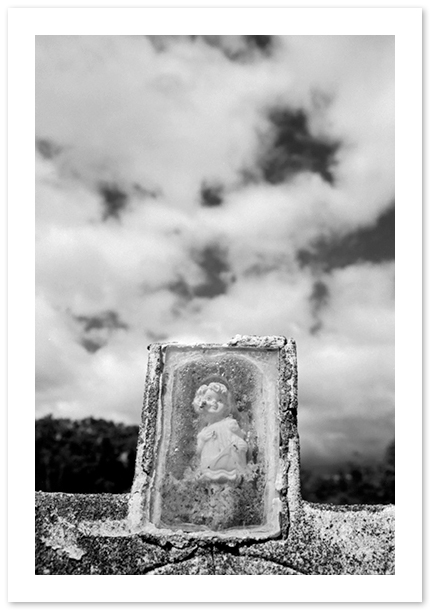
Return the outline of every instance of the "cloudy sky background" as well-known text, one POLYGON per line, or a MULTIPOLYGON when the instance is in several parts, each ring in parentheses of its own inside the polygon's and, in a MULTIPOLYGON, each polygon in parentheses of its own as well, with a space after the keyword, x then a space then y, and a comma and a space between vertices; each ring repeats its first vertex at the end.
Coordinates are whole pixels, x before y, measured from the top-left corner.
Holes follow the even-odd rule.
POLYGON ((37 36, 36 47, 36 415, 79 418, 89 415, 137 424, 140 416, 148 343, 161 340, 224 342, 236 334, 280 334, 297 339, 299 364, 299 426, 304 464, 323 464, 360 457, 379 457, 394 434, 394 38, 381 36, 214 37, 74 36, 37 36))

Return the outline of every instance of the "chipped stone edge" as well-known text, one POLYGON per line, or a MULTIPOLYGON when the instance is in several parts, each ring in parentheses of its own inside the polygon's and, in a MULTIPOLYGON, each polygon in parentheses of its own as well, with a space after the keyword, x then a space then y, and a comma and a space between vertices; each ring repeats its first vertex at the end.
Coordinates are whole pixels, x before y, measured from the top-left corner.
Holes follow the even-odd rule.
POLYGON ((285 339, 283 347, 279 351, 278 377, 279 421, 279 450, 280 472, 279 491, 282 504, 281 517, 281 535, 284 540, 288 537, 290 527, 296 522, 301 509, 300 476, 300 465, 299 442, 297 419, 298 397, 297 351, 294 339, 285 339))
POLYGON ((266 336, 252 335, 242 335, 238 334, 225 343, 207 343, 199 342, 184 344, 175 341, 167 342, 155 342, 149 345, 148 349, 155 347, 165 348, 169 347, 193 350, 199 348, 204 349, 237 348, 246 348, 261 349, 278 350, 285 346, 289 340, 282 336, 270 335, 266 336))
POLYGON ((87 552, 77 544, 77 538, 78 530, 76 526, 62 517, 58 517, 57 523, 47 523, 45 535, 42 535, 40 539, 45 545, 65 555, 71 559, 80 560, 87 552))
POLYGON ((128 513, 128 518, 131 530, 138 533, 145 524, 148 518, 148 490, 155 475, 154 460, 154 455, 157 442, 156 433, 161 429, 159 420, 162 414, 159 405, 162 372, 163 368, 163 346, 159 344, 150 344, 149 352, 141 422, 139 429, 137 446, 134 478, 129 500, 128 513))
POLYGON ((288 341, 284 336, 269 336, 247 335, 243 335, 237 334, 227 344, 227 346, 233 347, 242 347, 272 349, 280 349, 284 347, 288 341))

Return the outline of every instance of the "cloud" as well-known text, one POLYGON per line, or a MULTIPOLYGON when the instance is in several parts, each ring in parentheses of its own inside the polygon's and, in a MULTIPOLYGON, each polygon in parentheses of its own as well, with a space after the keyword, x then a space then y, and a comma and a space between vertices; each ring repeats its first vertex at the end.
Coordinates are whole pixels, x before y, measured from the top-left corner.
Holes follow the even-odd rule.
POLYGON ((36 43, 36 245, 38 384, 38 412, 77 417, 91 415, 132 422, 139 418, 147 344, 153 340, 224 341, 236 334, 278 334, 296 337, 299 350, 300 390, 300 425, 304 455, 330 459, 356 449, 372 454, 380 450, 393 430, 393 230, 394 226, 393 133, 394 46, 391 37, 228 37, 38 36, 36 43))
POLYGON ((113 333, 119 330, 128 330, 128 325, 121 321, 116 311, 109 310, 90 316, 78 315, 74 316, 75 320, 82 325, 82 330, 80 343, 88 352, 93 353, 97 351, 107 344, 113 333))
POLYGON ((202 45, 198 54, 191 44, 175 44, 169 53, 158 55, 144 37, 40 37, 37 55, 38 101, 36 107, 38 128, 45 138, 68 145, 63 157, 65 166, 89 181, 101 179, 140 184, 149 189, 160 187, 174 205, 189 206, 193 204, 202 176, 209 179, 214 176, 224 181, 232 181, 237 170, 251 155, 257 144, 257 137, 249 126, 259 116, 248 99, 252 69, 235 65, 206 45, 202 45), (57 86, 52 87, 52 78, 57 86))
POLYGON ((364 264, 337 270, 325 279, 329 290, 330 298, 321 317, 322 323, 319 333, 313 336, 304 336, 299 345, 299 359, 302 349, 307 356, 300 361, 300 407, 299 422, 303 437, 307 441, 301 443, 305 456, 334 455, 350 460, 354 451, 364 457, 379 457, 383 448, 394 434, 393 406, 394 402, 394 352, 393 348, 394 326, 393 298, 394 292, 394 266, 392 262, 380 265, 364 264), (339 435, 331 440, 331 445, 325 444, 325 437, 332 431, 339 435))
POLYGON ((339 143, 328 139, 315 136, 310 133, 307 116, 302 109, 294 110, 287 108, 275 108, 269 112, 268 117, 272 125, 273 139, 263 154, 260 163, 264 179, 269 182, 275 184, 282 182, 295 173, 306 171, 311 171, 320 174, 323 179, 332 184, 334 180, 332 168, 339 143))
POLYGON ((380 262, 394 260, 395 254, 395 244, 393 239, 395 224, 395 209, 393 204, 380 215, 374 225, 359 228, 343 235, 321 235, 315 241, 305 248, 297 250, 297 259, 302 266, 309 266, 318 272, 339 268, 365 261, 380 262))

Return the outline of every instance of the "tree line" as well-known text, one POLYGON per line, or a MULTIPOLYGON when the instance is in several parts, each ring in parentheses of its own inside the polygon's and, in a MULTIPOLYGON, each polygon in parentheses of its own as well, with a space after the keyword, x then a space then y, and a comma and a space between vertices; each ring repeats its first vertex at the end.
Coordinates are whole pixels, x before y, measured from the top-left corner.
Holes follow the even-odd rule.
POLYGON ((47 416, 36 421, 36 491, 79 493, 127 493, 130 489, 134 472, 138 427, 107 421, 102 419, 88 418, 80 420, 58 419, 47 416))
MULTIPOLYGON (((138 431, 138 427, 89 417, 81 420, 59 419, 47 416, 36 421, 36 463, 35 482, 36 491, 78 493, 129 493, 133 481, 138 431)), ((394 440, 387 448, 384 458, 380 462, 372 464, 353 463, 340 467, 336 473, 317 473, 305 467, 301 469, 302 498, 312 502, 339 504, 377 504, 394 503, 395 455, 394 440)))

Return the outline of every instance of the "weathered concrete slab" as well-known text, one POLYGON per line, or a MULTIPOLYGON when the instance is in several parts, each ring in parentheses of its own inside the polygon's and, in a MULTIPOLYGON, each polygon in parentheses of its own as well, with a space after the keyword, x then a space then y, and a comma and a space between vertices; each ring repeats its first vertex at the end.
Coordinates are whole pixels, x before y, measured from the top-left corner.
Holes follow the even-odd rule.
POLYGON ((289 537, 261 542, 208 540, 193 541, 182 536, 171 538, 131 533, 126 515, 129 495, 93 495, 49 494, 38 492, 36 496, 36 574, 105 574, 109 575, 158 574, 251 574, 256 575, 273 574, 295 575, 326 574, 394 574, 394 506, 331 507, 327 505, 314 505, 303 502, 296 516, 289 537), (98 510, 103 517, 97 520, 98 510))

